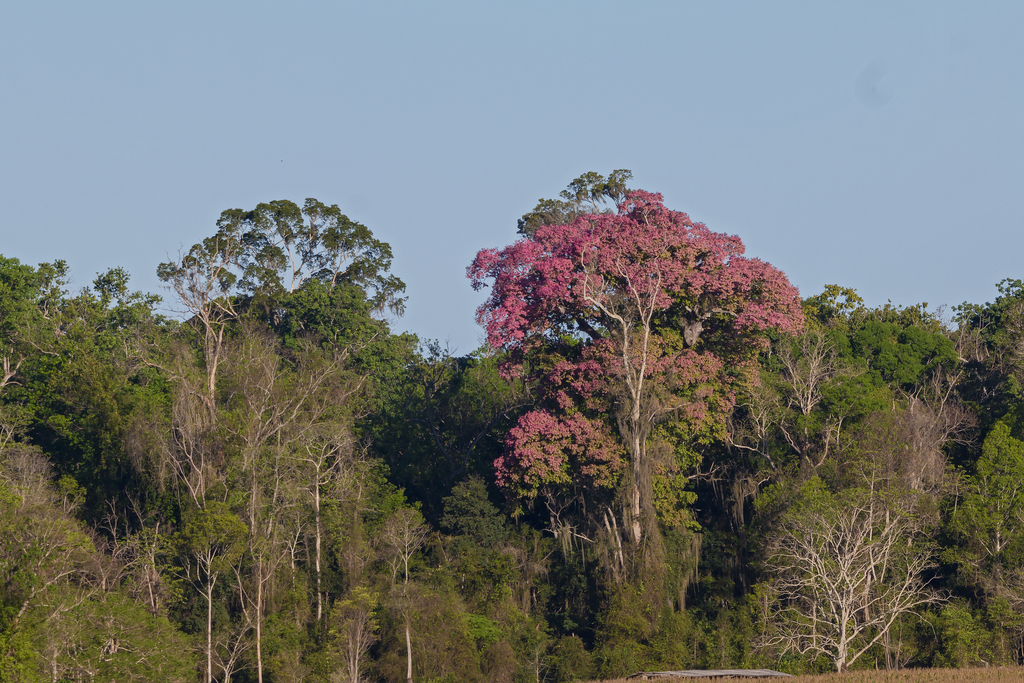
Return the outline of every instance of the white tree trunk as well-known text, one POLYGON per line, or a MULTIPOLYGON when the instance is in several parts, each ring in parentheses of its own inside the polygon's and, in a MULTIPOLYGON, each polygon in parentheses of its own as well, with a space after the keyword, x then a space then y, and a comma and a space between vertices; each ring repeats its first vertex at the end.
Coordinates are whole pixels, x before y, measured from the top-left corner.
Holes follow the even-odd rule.
POLYGON ((407 618, 405 625, 405 632, 407 651, 407 670, 406 683, 413 683, 413 669, 410 626, 408 619, 407 618))

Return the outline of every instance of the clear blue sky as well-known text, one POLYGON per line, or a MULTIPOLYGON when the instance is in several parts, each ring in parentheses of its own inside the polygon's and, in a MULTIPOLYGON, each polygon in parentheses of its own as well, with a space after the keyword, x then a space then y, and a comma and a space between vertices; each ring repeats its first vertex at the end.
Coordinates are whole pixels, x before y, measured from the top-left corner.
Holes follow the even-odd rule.
POLYGON ((634 170, 634 186, 664 193, 669 206, 745 241, 749 252, 782 268, 805 295, 817 294, 827 282, 856 288, 870 304, 991 300, 1002 277, 1024 278, 1024 3, 1020 2, 476 2, 60 2, 8 0, 0 5, 0 253, 31 263, 66 258, 80 287, 111 265, 126 267, 136 288, 159 292, 156 264, 213 232, 220 211, 270 200, 315 198, 336 204, 394 247, 394 272, 408 282, 409 311, 394 327, 442 340, 466 354, 480 343, 473 311, 482 299, 465 280, 465 268, 477 250, 513 242, 517 217, 585 171, 634 170))

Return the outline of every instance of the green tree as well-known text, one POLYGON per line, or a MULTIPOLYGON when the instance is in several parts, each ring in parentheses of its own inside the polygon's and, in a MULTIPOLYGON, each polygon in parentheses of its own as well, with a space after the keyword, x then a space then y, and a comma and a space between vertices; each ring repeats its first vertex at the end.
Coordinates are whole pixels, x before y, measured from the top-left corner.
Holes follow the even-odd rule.
POLYGON ((367 227, 344 216, 336 205, 328 206, 310 197, 301 208, 287 199, 258 204, 253 210, 231 209, 223 212, 217 222, 218 233, 191 248, 179 261, 160 264, 158 276, 177 290, 184 301, 193 302, 191 307, 200 310, 235 291, 244 295, 273 321, 277 315, 280 302, 285 296, 299 290, 307 280, 318 280, 332 288, 341 285, 355 286, 367 293, 372 309, 380 311, 387 309, 400 313, 405 304, 401 295, 406 285, 388 272, 392 258, 390 246, 374 237, 367 227))
POLYGON ((62 261, 32 269, 20 268, 19 305, 10 302, 9 309, 20 311, 6 318, 8 350, 17 357, 8 356, 9 384, 0 399, 0 411, 17 412, 27 419, 26 436, 46 451, 60 474, 73 477, 87 492, 81 515, 95 522, 109 510, 108 502, 124 508, 130 497, 143 501, 144 477, 126 442, 133 421, 164 400, 164 388, 154 372, 138 363, 137 341, 141 328, 162 324, 153 311, 159 297, 129 290, 127 272, 116 267, 98 275, 90 288, 73 295, 66 290, 68 273, 62 261))
POLYGON ((177 537, 184 576, 195 585, 205 597, 207 609, 205 627, 206 641, 204 651, 206 660, 205 683, 212 683, 214 589, 219 577, 232 569, 233 565, 242 555, 248 535, 248 530, 244 523, 222 503, 211 503, 204 509, 194 510, 189 513, 177 537))
POLYGON ((996 423, 984 441, 982 452, 968 481, 966 494, 956 502, 949 519, 949 529, 956 541, 946 552, 947 558, 956 562, 964 579, 970 584, 981 588, 989 598, 1008 598, 1011 605, 1024 615, 1024 442, 1013 437, 1007 424, 1001 421, 996 423))
POLYGON ((506 519, 490 501, 486 485, 480 477, 472 477, 454 486, 449 496, 444 499, 444 514, 441 520, 441 526, 455 533, 470 537, 479 545, 486 548, 494 548, 508 538, 509 530, 506 519))
POLYGON ((573 180, 566 189, 559 194, 560 199, 541 199, 533 210, 522 216, 518 222, 518 233, 530 237, 543 225, 561 225, 570 223, 579 216, 604 212, 611 213, 616 206, 623 201, 630 191, 625 185, 632 177, 632 171, 620 169, 612 171, 607 178, 595 172, 588 172, 573 180))
POLYGON ((532 399, 521 381, 501 377, 498 357, 481 351, 462 357, 455 357, 436 343, 428 343, 404 369, 401 385, 390 389, 370 432, 376 450, 382 454, 391 467, 393 480, 422 502, 425 515, 436 521, 442 513, 442 499, 461 478, 491 476, 494 460, 500 455, 503 437, 521 410, 532 399))
POLYGON ((15 382, 15 377, 25 359, 24 351, 18 348, 17 339, 18 332, 27 324, 35 310, 35 304, 39 295, 40 278, 35 269, 12 258, 6 258, 0 255, 0 364, 0 392, 7 385, 15 382))
POLYGON ((958 353, 964 360, 967 370, 962 389, 965 399, 974 403, 982 410, 982 422, 987 426, 1013 412, 1022 410, 1024 403, 1024 313, 1024 284, 1021 280, 1005 279, 997 284, 999 295, 994 301, 982 305, 965 303, 954 309, 959 327, 955 334, 958 353))
POLYGON ((130 573, 120 559, 104 553, 98 539, 73 518, 77 486, 66 476, 55 487, 51 481, 51 466, 37 450, 19 443, 0 454, 0 679, 7 681, 66 680, 121 681, 167 680, 184 682, 194 678, 194 663, 187 638, 161 617, 149 613, 143 604, 131 596, 130 573))

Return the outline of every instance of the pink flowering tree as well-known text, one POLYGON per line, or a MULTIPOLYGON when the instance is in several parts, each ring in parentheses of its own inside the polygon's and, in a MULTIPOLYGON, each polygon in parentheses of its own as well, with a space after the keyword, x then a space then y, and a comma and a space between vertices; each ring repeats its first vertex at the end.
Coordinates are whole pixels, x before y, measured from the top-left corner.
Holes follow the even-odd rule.
POLYGON ((623 523, 636 545, 655 527, 654 480, 657 471, 648 448, 653 428, 664 422, 686 422, 693 430, 722 418, 733 404, 732 388, 766 343, 767 330, 797 331, 803 325, 798 293, 781 271, 759 260, 745 257, 740 238, 710 231, 684 213, 665 208, 661 195, 633 190, 613 213, 581 215, 565 225, 543 225, 531 236, 502 249, 481 249, 467 271, 475 289, 491 287, 490 296, 477 312, 491 347, 506 352, 505 373, 526 373, 540 388, 539 407, 523 416, 507 438, 505 453, 495 462, 498 483, 513 496, 530 499, 544 486, 575 484, 598 487, 623 487, 623 523))

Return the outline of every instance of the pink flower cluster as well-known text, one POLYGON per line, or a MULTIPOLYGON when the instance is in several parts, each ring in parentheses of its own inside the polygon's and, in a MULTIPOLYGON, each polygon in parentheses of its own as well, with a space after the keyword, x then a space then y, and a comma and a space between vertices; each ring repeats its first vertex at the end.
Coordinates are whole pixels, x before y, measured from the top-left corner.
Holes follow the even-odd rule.
POLYGON ((524 415, 509 433, 506 442, 506 452, 495 461, 497 482, 500 486, 516 490, 522 498, 532 498, 542 484, 568 484, 576 470, 589 479, 594 486, 605 486, 611 484, 622 466, 622 446, 604 423, 590 420, 579 413, 556 416, 545 410, 534 410, 524 415))
POLYGON ((663 206, 661 195, 637 191, 619 206, 619 214, 584 215, 568 225, 542 226, 531 239, 523 239, 500 250, 482 249, 466 271, 475 289, 491 286, 491 295, 478 310, 478 320, 485 329, 489 344, 496 349, 512 349, 532 335, 577 333, 579 319, 607 329, 611 322, 608 314, 629 313, 631 308, 662 310, 679 303, 716 310, 732 317, 734 326, 794 330, 802 324, 798 293, 782 272, 761 260, 743 257, 744 246, 738 237, 712 232, 701 223, 693 223, 685 213, 670 210, 663 206))

